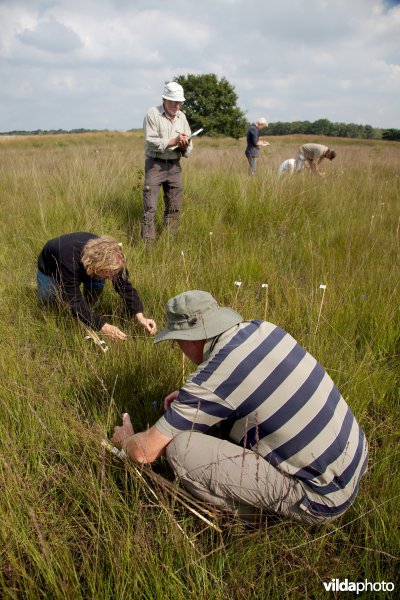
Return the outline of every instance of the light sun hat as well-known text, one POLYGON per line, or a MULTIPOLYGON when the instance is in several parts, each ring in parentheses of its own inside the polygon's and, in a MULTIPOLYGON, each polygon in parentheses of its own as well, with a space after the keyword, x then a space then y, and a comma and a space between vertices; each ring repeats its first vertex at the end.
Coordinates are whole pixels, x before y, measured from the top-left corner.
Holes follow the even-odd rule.
POLYGON ((267 120, 263 117, 259 117, 256 122, 256 124, 260 124, 261 126, 261 124, 265 126, 268 126, 268 124, 267 120))
POLYGON ((164 99, 177 102, 185 102, 183 87, 175 81, 165 83, 164 91, 162 97, 164 99))
POLYGON ((242 316, 232 309, 219 306, 217 302, 210 293, 198 290, 191 290, 180 294, 170 299, 166 304, 166 316, 167 324, 165 328, 155 336, 154 344, 166 340, 198 340, 209 339, 220 334, 243 321, 242 316))

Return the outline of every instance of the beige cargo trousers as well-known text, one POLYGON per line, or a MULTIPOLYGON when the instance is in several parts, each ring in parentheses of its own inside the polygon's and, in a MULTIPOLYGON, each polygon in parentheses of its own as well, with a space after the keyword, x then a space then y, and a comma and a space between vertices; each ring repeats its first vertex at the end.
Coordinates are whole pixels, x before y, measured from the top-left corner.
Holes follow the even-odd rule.
POLYGON ((275 514, 294 520, 314 524, 323 524, 338 518, 315 515, 301 507, 302 502, 306 496, 306 492, 299 480, 283 473, 254 452, 240 447, 232 442, 194 431, 179 433, 167 446, 166 453, 168 461, 183 486, 196 497, 217 507, 222 510, 235 514, 243 520, 253 523, 262 522, 268 515, 275 514))

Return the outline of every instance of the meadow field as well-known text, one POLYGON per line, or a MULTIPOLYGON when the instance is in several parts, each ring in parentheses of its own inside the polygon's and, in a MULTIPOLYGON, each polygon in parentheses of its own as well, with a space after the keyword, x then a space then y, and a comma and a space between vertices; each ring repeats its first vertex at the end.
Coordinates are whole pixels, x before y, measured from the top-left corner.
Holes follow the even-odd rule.
MULTIPOLYGON (((353 582, 391 582, 397 592, 367 591, 360 598, 396 597, 399 585, 400 469, 399 465, 400 369, 400 144, 394 142, 292 137, 270 138, 271 147, 262 151, 256 177, 248 177, 243 140, 198 138, 191 159, 183 161, 184 201, 180 230, 175 240, 162 232, 153 247, 143 247, 140 234, 144 158, 142 133, 103 133, 59 136, 0 137, 0 266, 0 365, 0 596, 5 599, 188 599, 219 600, 338 597, 340 593, 326 592, 324 584, 334 579, 353 582), (144 429, 161 415, 163 397, 178 387, 193 366, 170 343, 157 344, 125 316, 119 299, 108 282, 99 310, 130 335, 126 342, 108 342, 108 353, 86 340, 82 327, 64 310, 44 310, 36 298, 36 258, 47 239, 80 229, 113 236, 123 243, 132 280, 144 302, 145 312, 163 326, 165 300, 187 289, 209 290, 222 305, 235 307, 246 319, 264 318, 286 329, 319 360, 333 378, 367 435, 370 451, 369 467, 354 505, 335 523, 319 528, 275 519, 254 530, 237 521, 195 506, 180 494, 165 458, 144 471, 108 452, 101 444, 102 437, 110 437, 124 410, 130 413, 136 430, 144 429), (306 174, 279 178, 275 171, 282 160, 294 156, 300 143, 314 140, 334 147, 337 159, 324 165, 325 179, 306 174)), ((162 201, 156 218, 161 226, 162 201)))

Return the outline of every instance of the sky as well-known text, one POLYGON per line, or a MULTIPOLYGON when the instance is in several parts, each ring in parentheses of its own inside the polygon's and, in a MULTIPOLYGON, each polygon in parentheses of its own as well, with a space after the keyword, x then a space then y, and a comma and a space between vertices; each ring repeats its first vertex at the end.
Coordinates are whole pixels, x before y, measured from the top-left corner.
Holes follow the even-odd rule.
POLYGON ((0 0, 0 131, 48 129, 107 129, 124 131, 142 126, 144 115, 149 107, 160 104, 164 82, 178 75, 215 73, 218 78, 224 77, 234 86, 238 99, 237 104, 251 123, 262 115, 270 122, 327 119, 333 122, 355 123, 385 128, 400 128, 400 0, 223 0, 0 0))

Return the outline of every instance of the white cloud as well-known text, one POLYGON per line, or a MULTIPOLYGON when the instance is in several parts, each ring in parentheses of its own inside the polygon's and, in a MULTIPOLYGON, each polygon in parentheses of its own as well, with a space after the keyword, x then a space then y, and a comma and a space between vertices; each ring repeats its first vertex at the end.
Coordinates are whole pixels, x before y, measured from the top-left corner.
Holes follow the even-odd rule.
POLYGON ((250 5, 244 0, 204 0, 200 3, 180 0, 171 3, 147 0, 1 0, 0 5, 1 34, 0 41, 0 75, 2 83, 0 95, 0 130, 48 128, 101 127, 106 123, 109 128, 124 129, 140 126, 148 106, 159 102, 164 81, 179 74, 212 72, 225 77, 235 86, 239 105, 251 120, 264 111, 269 121, 328 118, 334 121, 365 123, 385 127, 400 127, 400 115, 397 107, 400 90, 400 51, 398 37, 400 26, 400 6, 383 0, 334 0, 284 0, 274 3, 256 0, 250 5))
POLYGON ((48 20, 40 22, 32 29, 24 29, 18 36, 19 40, 23 43, 37 48, 50 53, 61 53, 70 52, 82 46, 82 42, 79 36, 73 30, 73 29, 62 24, 53 17, 50 17, 48 20))

